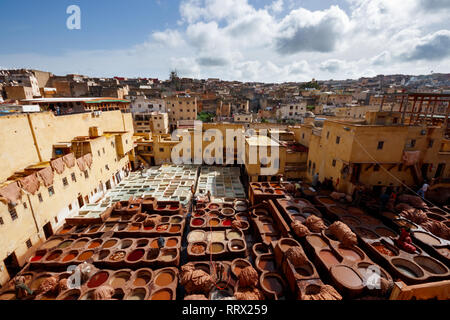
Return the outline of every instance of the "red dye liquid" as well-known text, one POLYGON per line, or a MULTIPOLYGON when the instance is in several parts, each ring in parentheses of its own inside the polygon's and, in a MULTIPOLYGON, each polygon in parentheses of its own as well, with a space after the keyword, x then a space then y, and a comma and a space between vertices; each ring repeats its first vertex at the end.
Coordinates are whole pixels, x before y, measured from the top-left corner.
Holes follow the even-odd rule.
POLYGON ((198 226, 203 225, 204 221, 201 219, 193 219, 192 221, 192 225, 194 226, 198 226))
POLYGON ((44 257, 42 256, 36 255, 38 256, 33 257, 31 260, 31 262, 35 262, 40 260, 44 257))
POLYGON ((225 226, 231 226, 232 222, 230 219, 226 219, 221 223, 225 226))
POLYGON ((179 207, 174 205, 172 205, 171 207, 170 205, 170 210, 175 210, 179 209, 179 207))
POLYGON ((107 272, 101 272, 99 273, 98 273, 91 278, 87 285, 90 288, 95 288, 100 286, 107 281, 107 280, 109 276, 107 272))
POLYGON ((166 209, 166 206, 158 206, 157 208, 158 210, 162 210, 166 209))
POLYGON ((134 250, 128 257, 128 261, 132 261, 132 262, 140 260, 144 255, 144 250, 134 250))
POLYGON ((147 226, 149 227, 144 227, 144 230, 151 230, 155 227, 151 226, 147 226))

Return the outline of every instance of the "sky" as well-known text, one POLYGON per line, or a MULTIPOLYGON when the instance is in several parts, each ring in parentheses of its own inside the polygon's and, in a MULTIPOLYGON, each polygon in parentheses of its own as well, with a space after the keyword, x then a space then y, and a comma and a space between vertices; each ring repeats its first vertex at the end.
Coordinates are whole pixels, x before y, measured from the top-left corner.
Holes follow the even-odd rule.
POLYGON ((71 73, 102 77, 124 76, 167 79, 171 70, 176 70, 181 77, 218 78, 225 80, 276 82, 356 78, 381 74, 428 74, 432 72, 450 73, 450 0, 188 0, 24 0, 18 1, 0 0, 0 68, 30 68, 49 71, 59 76, 71 73), (81 13, 81 30, 69 30, 65 24, 70 15, 66 11, 71 4, 79 6, 81 13))

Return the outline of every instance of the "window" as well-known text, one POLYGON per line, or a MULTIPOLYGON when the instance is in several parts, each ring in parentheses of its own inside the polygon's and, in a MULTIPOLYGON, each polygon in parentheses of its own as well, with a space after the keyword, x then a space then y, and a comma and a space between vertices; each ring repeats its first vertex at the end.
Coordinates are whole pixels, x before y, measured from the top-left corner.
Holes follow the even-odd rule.
POLYGON ((327 137, 328 140, 330 133, 328 130, 327 134, 326 138, 327 137))
POLYGON ((376 164, 374 167, 374 171, 379 171, 380 169, 380 165, 376 164))
POLYGON ((335 158, 332 162, 332 166, 335 167, 336 166, 336 162, 335 158))
POLYGON ((3 225, 4 223, 3 219, 4 218, 0 217, 0 225, 3 225))
POLYGON ((72 181, 74 182, 78 181, 76 179, 76 177, 75 173, 72 173, 71 176, 72 181))
POLYGON ((13 206, 12 208, 9 209, 9 212, 11 217, 13 221, 17 219, 18 217, 16 210, 13 206))
POLYGON ((429 140, 428 144, 428 148, 432 148, 434 143, 434 140, 432 139, 430 140, 429 140))
POLYGON ((106 153, 105 150, 104 146, 102 149, 104 155, 106 153))
POLYGON ((27 203, 25 201, 23 204, 24 209, 25 209, 29 208, 27 207, 27 203))
POLYGON ((340 142, 340 138, 338 135, 336 138, 336 144, 339 144, 340 142))
POLYGON ((32 246, 32 243, 30 239, 29 238, 26 242, 26 245, 29 250, 32 246))
POLYGON ((402 171, 403 167, 403 164, 399 164, 398 169, 398 171, 402 171))
POLYGON ((63 184, 63 186, 68 186, 68 182, 67 178, 63 178, 62 180, 63 184))
POLYGON ((72 209, 72 204, 69 204, 68 208, 70 212, 72 209))
POLYGON ((114 149, 115 145, 113 141, 112 142, 111 140, 111 145, 114 149))
POLYGON ((55 219, 55 223, 58 223, 58 217, 55 217, 54 221, 55 219))
POLYGON ((414 139, 413 138, 410 142, 410 146, 411 148, 415 147, 416 143, 416 140, 414 139))
POLYGON ((164 152, 164 148, 159 148, 159 150, 160 152, 164 152))
POLYGON ((38 196, 39 201, 42 202, 43 202, 43 199, 41 193, 39 193, 38 196))
POLYGON ((379 141, 378 144, 377 149, 379 150, 383 149, 384 143, 384 141, 379 141))
POLYGON ((54 189, 52 186, 48 188, 48 192, 50 197, 54 195, 55 194, 54 189))
POLYGON ((109 165, 105 165, 106 170, 110 171, 109 170, 109 165))
POLYGON ((100 150, 98 150, 98 155, 100 158, 101 155, 100 150))
POLYGON ((89 177, 88 170, 85 170, 84 173, 85 179, 88 179, 89 177))
POLYGON ((303 133, 302 135, 302 139, 304 139, 305 138, 305 134, 303 133))

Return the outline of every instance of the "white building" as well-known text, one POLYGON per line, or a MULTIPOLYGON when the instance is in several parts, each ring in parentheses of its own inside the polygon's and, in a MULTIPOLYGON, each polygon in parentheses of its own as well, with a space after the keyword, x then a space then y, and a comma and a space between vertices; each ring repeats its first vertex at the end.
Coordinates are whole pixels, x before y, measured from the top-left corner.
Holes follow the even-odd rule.
POLYGON ((130 101, 131 99, 130 109, 132 113, 143 113, 162 112, 166 112, 166 104, 164 100, 165 99, 153 98, 148 98, 145 96, 135 96, 133 97, 129 97, 130 101))
POLYGON ((307 111, 307 106, 305 102, 293 102, 289 103, 285 103, 281 105, 280 106, 276 112, 277 118, 285 120, 302 120, 304 117, 307 111))

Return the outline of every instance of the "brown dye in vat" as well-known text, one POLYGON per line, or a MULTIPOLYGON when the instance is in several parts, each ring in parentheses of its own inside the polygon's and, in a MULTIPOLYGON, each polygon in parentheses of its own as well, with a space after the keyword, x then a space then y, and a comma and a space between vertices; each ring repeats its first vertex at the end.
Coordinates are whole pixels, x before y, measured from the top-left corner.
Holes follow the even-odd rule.
POLYGON ((78 260, 83 261, 87 260, 93 256, 93 251, 88 251, 83 253, 79 256, 78 260))
POLYGON ((88 247, 90 249, 96 248, 100 246, 102 243, 101 241, 95 241, 91 243, 88 247))
POLYGON ((98 226, 96 227, 94 227, 90 229, 88 233, 94 233, 98 231, 100 227, 98 226))
POLYGON ((55 252, 53 253, 45 260, 49 261, 53 261, 60 257, 61 253, 62 252, 55 252))
POLYGON ((116 274, 111 282, 111 286, 115 288, 117 288, 124 287, 129 279, 130 278, 129 274, 118 274, 117 276, 116 274))
POLYGON ((141 228, 139 226, 135 225, 131 225, 128 229, 131 231, 137 231, 141 228))
POLYGON ((170 300, 172 299, 172 295, 170 291, 168 290, 161 290, 152 295, 151 300, 170 300))
POLYGON ((172 273, 170 272, 163 272, 159 273, 155 280, 155 284, 161 287, 162 287, 166 286, 170 284, 174 281, 174 277, 172 273))
POLYGON ((174 232, 179 232, 181 229, 182 228, 178 225, 172 225, 169 230, 169 232, 176 233, 174 232))
POLYGON ((298 222, 304 223, 306 219, 306 218, 301 215, 297 214, 296 215, 292 215, 293 220, 296 221, 300 221, 298 222))
POLYGON ((172 222, 170 223, 180 223, 182 220, 182 218, 178 217, 172 217, 170 221, 172 222))
POLYGON ((224 249, 224 245, 221 243, 213 243, 210 248, 212 249, 210 250, 214 253, 222 252, 224 249))
POLYGON ((151 278, 149 275, 141 274, 134 280, 133 285, 135 286, 142 287, 146 285, 150 282, 151 278))
POLYGON ((414 232, 414 236, 419 240, 429 245, 440 245, 440 240, 426 233, 422 232, 414 232))
POLYGON ((356 218, 350 217, 341 217, 341 221, 348 225, 349 226, 356 226, 360 225, 359 219, 358 221, 356 218))
POLYGON ((328 198, 320 198, 319 201, 325 204, 331 204, 329 205, 334 204, 335 204, 335 201, 332 200, 328 198))
POLYGON ((359 235, 363 238, 368 239, 378 239, 379 237, 379 236, 370 230, 363 228, 357 228, 357 231, 359 235))
POLYGON ((110 248, 114 246, 117 242, 117 240, 109 240, 103 244, 103 248, 110 248))
POLYGON ((210 218, 209 223, 211 226, 216 226, 220 224, 220 220, 216 219, 211 219, 210 218))
POLYGON ((258 265, 261 270, 271 271, 275 271, 276 270, 274 261, 272 260, 265 259, 261 259, 258 265))
POLYGON ((337 258, 330 250, 324 250, 320 251, 319 255, 323 261, 327 266, 331 266, 339 264, 339 260, 337 258))
POLYGON ((388 229, 387 228, 379 227, 374 230, 381 236, 388 237, 395 237, 396 235, 395 233, 388 229))
POLYGON ((191 252, 195 254, 203 254, 205 251, 205 246, 201 244, 194 244, 191 248, 191 252))
POLYGON ((334 268, 332 272, 335 278, 336 279, 344 285, 351 288, 355 288, 360 286, 363 284, 361 279, 355 271, 348 267, 344 266, 338 266, 334 268))
POLYGON ((353 262, 360 261, 361 259, 360 255, 355 251, 350 249, 342 248, 338 248, 338 252, 345 258, 353 262))
POLYGON ((49 241, 42 246, 42 249, 49 249, 55 247, 61 243, 63 241, 60 239, 55 239, 50 241, 49 241))
POLYGON ((166 243, 166 246, 169 247, 175 247, 178 243, 177 239, 168 239, 166 243))
POLYGON ((264 278, 263 283, 266 289, 270 291, 275 292, 277 296, 281 295, 283 292, 283 286, 280 280, 276 277, 274 277, 268 276, 264 278))

